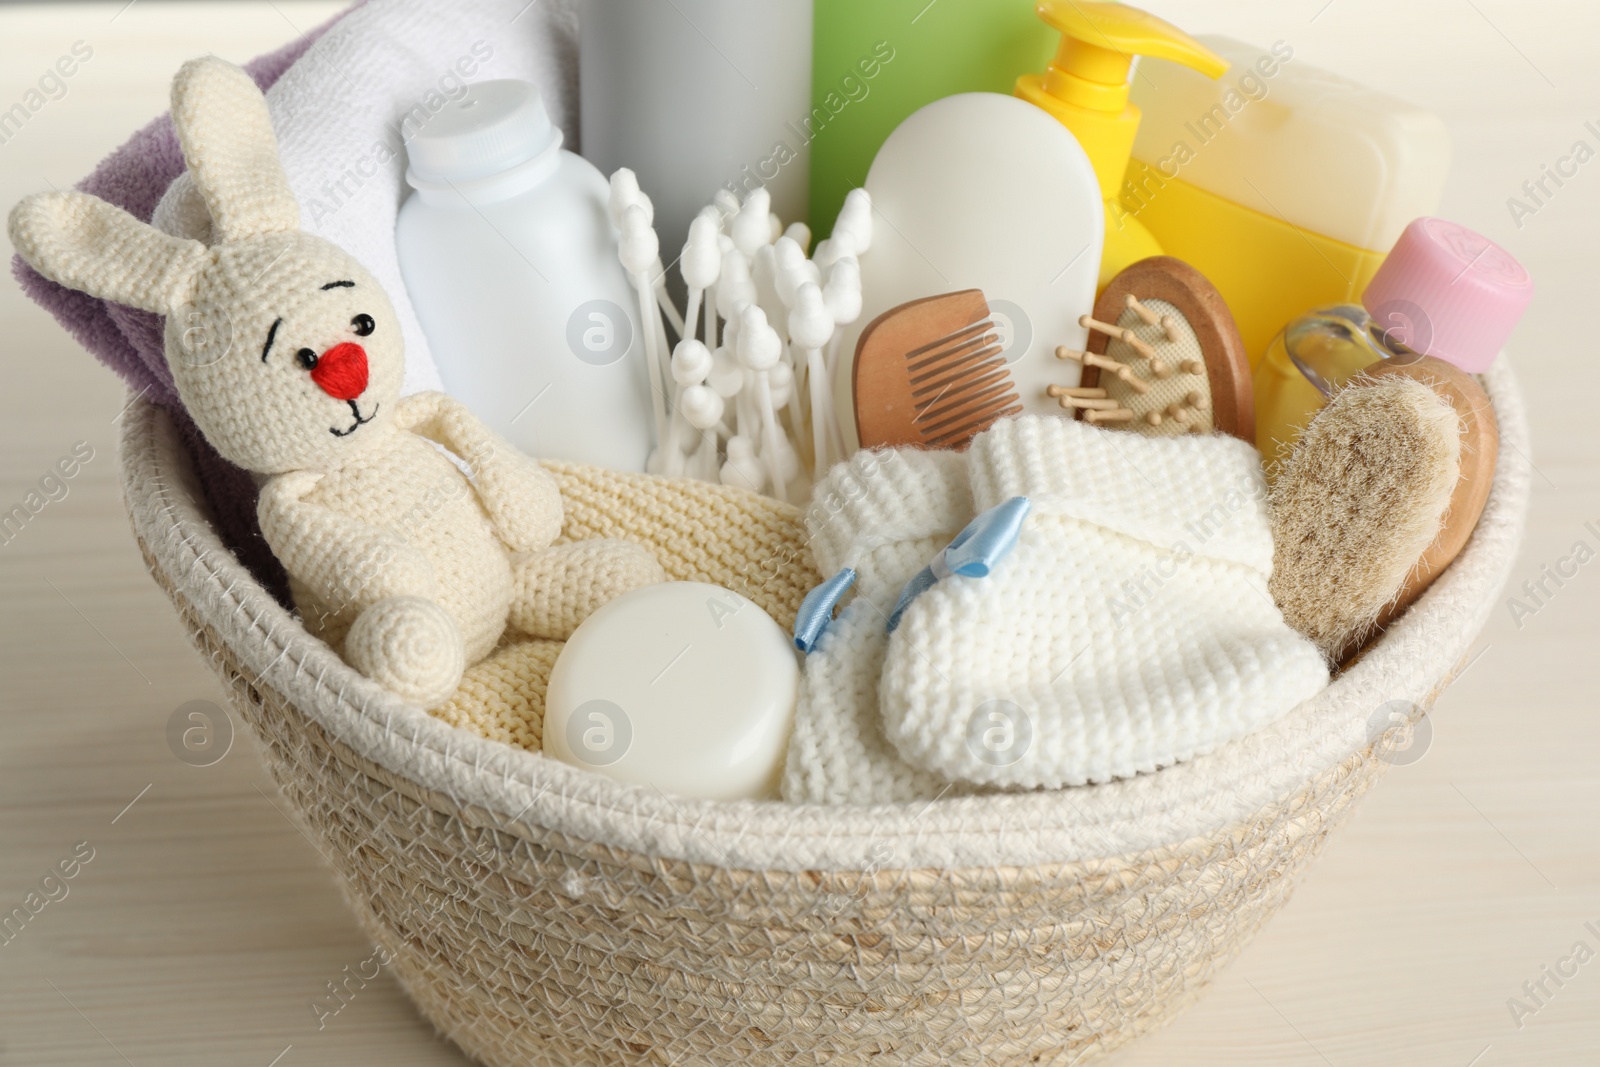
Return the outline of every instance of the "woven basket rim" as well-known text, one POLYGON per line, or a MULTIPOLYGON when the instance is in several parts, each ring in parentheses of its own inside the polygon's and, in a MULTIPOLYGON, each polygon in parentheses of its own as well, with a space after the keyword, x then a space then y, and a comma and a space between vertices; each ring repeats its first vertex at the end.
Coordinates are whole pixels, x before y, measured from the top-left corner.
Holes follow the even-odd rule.
POLYGON ((689 800, 629 786, 449 726, 357 675, 255 582, 217 537, 168 413, 147 400, 134 401, 123 421, 121 460, 125 500, 135 532, 163 576, 225 641, 259 686, 269 686, 338 739, 380 766, 454 800, 611 847, 720 867, 783 870, 1032 866, 1118 856, 1173 845, 1246 818, 1371 744, 1367 723, 1376 710, 1397 699, 1427 708, 1475 641, 1514 562, 1527 509, 1531 478, 1526 416, 1514 374, 1503 357, 1485 379, 1500 421, 1501 449, 1493 491, 1474 537, 1457 561, 1413 608, 1327 689, 1271 726, 1192 761, 1122 782, 1047 793, 948 798, 922 803, 850 807, 689 800))

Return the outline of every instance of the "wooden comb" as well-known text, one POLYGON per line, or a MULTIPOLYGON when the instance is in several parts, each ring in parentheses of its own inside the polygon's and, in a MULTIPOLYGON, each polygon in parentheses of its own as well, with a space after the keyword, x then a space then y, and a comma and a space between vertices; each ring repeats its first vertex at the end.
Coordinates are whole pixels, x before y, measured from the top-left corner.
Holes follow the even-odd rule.
POLYGON ((974 437, 999 419, 1022 412, 984 294, 975 289, 910 301, 886 312, 867 325, 858 342, 853 371, 854 408, 860 444, 865 449, 905 446, 962 451, 974 437))
POLYGON ((1147 434, 1221 431, 1254 444, 1253 381, 1248 359, 1233 317, 1216 288, 1191 265, 1172 257, 1160 256, 1138 261, 1115 276, 1097 300, 1094 315, 1079 320, 1090 332, 1086 353, 1058 348, 1056 356, 1083 364, 1079 387, 1050 386, 1050 393, 1067 410, 1092 423, 1123 427, 1147 434))

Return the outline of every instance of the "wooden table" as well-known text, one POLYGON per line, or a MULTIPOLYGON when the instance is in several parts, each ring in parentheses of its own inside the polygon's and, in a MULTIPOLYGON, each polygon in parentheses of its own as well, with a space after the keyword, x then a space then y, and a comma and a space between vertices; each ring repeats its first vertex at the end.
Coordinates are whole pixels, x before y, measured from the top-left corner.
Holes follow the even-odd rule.
MULTIPOLYGON (((246 735, 215 765, 195 768, 173 757, 165 733, 177 707, 222 697, 142 566, 119 504, 114 453, 123 390, 9 280, 0 286, 0 510, 8 509, 81 440, 94 451, 66 492, 0 551, 0 912, 19 905, 60 862, 92 853, 46 907, 0 950, 0 1063, 22 1065, 429 1065, 467 1062, 418 1018, 387 974, 369 983, 320 1028, 311 1001, 371 955, 312 846, 292 827, 246 735)), ((1497 609, 1472 670, 1439 702, 1425 758, 1394 770, 1329 846, 1287 908, 1189 1013, 1116 1059, 1118 1065, 1590 1064, 1600 1062, 1600 962, 1585 962, 1559 986, 1544 976, 1582 942, 1600 953, 1600 774, 1596 685, 1600 564, 1591 564, 1522 625, 1497 609), (1509 997, 1537 1009, 1513 1019, 1509 997), (1536 1006, 1523 983, 1545 983, 1536 1006)), ((1600 148, 1586 121, 1600 121, 1600 8, 1574 0, 1519 5, 1505 0, 1165 0, 1147 5, 1191 30, 1293 44, 1297 60, 1338 70, 1432 108, 1450 121, 1458 157, 1441 212, 1501 240, 1535 272, 1540 295, 1513 343, 1534 419, 1539 477, 1517 585, 1567 553, 1600 517, 1600 360, 1590 311, 1599 308, 1600 162, 1590 162, 1518 227, 1506 203, 1581 138, 1600 148)), ((165 105, 169 78, 184 59, 210 50, 239 61, 286 41, 337 6, 305 3, 139 3, 0 6, 0 109, 8 107, 78 40, 94 55, 0 150, 0 205, 52 185, 66 187, 165 105)))

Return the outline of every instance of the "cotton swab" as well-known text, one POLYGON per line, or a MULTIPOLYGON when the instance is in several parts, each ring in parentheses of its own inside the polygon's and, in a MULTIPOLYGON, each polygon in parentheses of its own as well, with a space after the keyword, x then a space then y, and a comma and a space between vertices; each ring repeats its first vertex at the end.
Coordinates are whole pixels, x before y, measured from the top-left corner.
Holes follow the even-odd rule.
POLYGON ((810 248, 812 237, 812 233, 809 227, 803 222, 794 222, 783 232, 785 236, 796 242, 804 255, 810 248))
POLYGON ((791 341, 798 348, 804 359, 809 394, 814 465, 814 476, 820 479, 831 463, 831 444, 829 430, 832 385, 828 378, 823 353, 834 333, 835 324, 825 304, 822 290, 813 282, 807 281, 798 288, 789 323, 791 341))
POLYGON ((726 265, 728 258, 737 251, 730 236, 720 231, 717 239, 721 266, 717 282, 708 290, 706 308, 707 323, 706 342, 713 350, 719 345, 718 324, 719 317, 726 318, 722 313, 723 289, 722 275, 727 271, 726 265))
POLYGON ((833 236, 848 235, 852 246, 852 254, 858 257, 869 251, 872 245, 874 226, 871 196, 865 189, 855 188, 847 195, 834 227, 833 236))
POLYGON ((638 182, 636 174, 629 168, 620 168, 610 177, 610 191, 608 203, 608 211, 614 228, 620 233, 622 226, 622 216, 629 206, 639 206, 644 211, 646 224, 653 224, 653 204, 643 194, 638 182))
MULTIPOLYGON (((844 335, 837 327, 849 326, 859 319, 863 309, 863 302, 859 261, 852 255, 842 257, 833 264, 822 292, 824 303, 835 325, 835 331, 828 348, 825 362, 826 388, 829 392, 829 411, 833 411, 832 394, 838 374, 839 351, 844 335)), ((830 417, 828 425, 836 455, 842 460, 847 455, 842 428, 838 417, 830 417)))
MULTIPOLYGON (((789 502, 802 504, 809 494, 809 483, 804 474, 804 469, 792 440, 779 423, 777 439, 778 449, 777 458, 783 483, 787 487, 789 502)), ((789 362, 781 359, 769 372, 769 386, 772 392, 773 402, 775 412, 794 402, 798 392, 794 370, 789 362)), ((803 422, 797 417, 796 424, 803 422)))
MULTIPOLYGON (((661 312, 665 314, 668 321, 681 339, 685 337, 685 320, 672 301, 667 287, 666 276, 667 271, 659 255, 652 265, 650 275, 652 279, 657 304, 661 312)), ((665 341, 664 327, 661 338, 665 341)))
MULTIPOLYGON (((637 207, 643 212, 645 225, 653 227, 654 215, 653 202, 640 186, 635 173, 630 168, 621 168, 611 175, 608 211, 614 228, 621 232, 622 217, 629 207, 637 207)), ((651 282, 655 302, 682 337, 684 320, 671 301, 666 289, 665 272, 658 255, 646 269, 651 282)), ((651 322, 655 325, 661 344, 665 344, 664 330, 659 326, 659 312, 651 322)))
POLYGON ((685 455, 684 443, 679 434, 680 422, 689 422, 681 408, 682 391, 690 387, 701 385, 711 370, 713 361, 711 353, 699 340, 690 338, 679 342, 672 355, 670 365, 672 377, 678 388, 668 440, 660 450, 665 455, 663 472, 670 476, 679 476, 684 473, 685 455))
MULTIPOLYGON (((781 330, 792 338, 793 328, 789 319, 795 305, 796 293, 800 285, 816 279, 816 268, 808 261, 802 248, 796 240, 786 235, 778 240, 773 247, 774 290, 781 307, 769 310, 769 316, 775 317, 782 325, 781 330)), ((806 422, 800 390, 796 389, 788 400, 790 427, 798 438, 806 422)), ((796 354, 786 349, 785 355, 791 370, 800 377, 803 365, 796 354)))
POLYGON ((717 292, 718 310, 723 319, 732 322, 740 305, 756 303, 756 287, 751 274, 751 265, 749 259, 735 247, 725 251, 722 258, 717 292))
POLYGON ((729 439, 726 446, 727 458, 719 472, 721 484, 741 487, 754 492, 761 492, 766 484, 762 465, 757 457, 755 447, 751 440, 742 436, 734 436, 729 439))
MULTIPOLYGON (((620 234, 626 212, 633 207, 642 213, 645 227, 651 230, 651 238, 656 241, 657 252, 645 269, 657 310, 652 313, 646 305, 641 305, 641 327, 647 334, 654 334, 654 345, 664 358, 668 344, 665 329, 661 322, 661 312, 665 311, 682 336, 682 320, 666 293, 664 272, 659 255, 659 241, 653 230, 654 211, 653 202, 640 188, 636 174, 628 168, 621 168, 611 176, 608 209, 614 226, 620 234)), ((663 403, 670 403, 670 398, 663 397, 663 403)))
POLYGON ((849 257, 858 259, 871 248, 873 237, 871 195, 859 187, 848 194, 833 231, 829 238, 819 243, 812 258, 814 263, 823 273, 824 278, 830 277, 833 266, 841 259, 849 257))
POLYGON ((712 202, 708 207, 717 212, 719 227, 729 223, 732 218, 740 211, 740 201, 732 191, 724 187, 717 190, 713 197, 712 202))
POLYGON ((772 244, 770 205, 770 193, 762 186, 750 193, 730 224, 730 233, 736 246, 743 255, 753 260, 758 248, 772 244))
MULTIPOLYGON (((772 396, 775 411, 784 407, 795 392, 795 376, 790 364, 781 359, 768 372, 768 381, 772 396)), ((786 463, 784 470, 786 481, 792 480, 797 469, 792 465, 786 463)))
POLYGON ((763 440, 762 455, 777 498, 783 500, 787 498, 778 428, 770 380, 770 371, 781 360, 782 342, 769 324, 765 313, 759 306, 752 304, 744 308, 740 317, 736 354, 742 366, 755 374, 755 396, 763 440))
POLYGON ((674 351, 671 363, 672 374, 675 382, 682 387, 703 384, 712 370, 713 362, 712 354, 702 342, 697 339, 687 339, 679 342, 674 351))
POLYGON ((847 455, 832 396, 843 326, 858 319, 862 311, 858 257, 873 243, 871 200, 862 189, 850 193, 831 237, 813 245, 813 234, 803 222, 784 228, 764 187, 753 190, 743 200, 722 188, 692 222, 677 265, 688 293, 681 315, 667 293, 652 203, 630 170, 613 173, 607 210, 618 235, 619 254, 639 301, 657 442, 650 458, 650 471, 718 480, 785 499, 806 495, 814 478, 847 455), (669 340, 667 323, 679 334, 676 347, 669 340))
POLYGON ((812 262, 817 265, 824 279, 835 262, 845 254, 853 254, 853 249, 849 247, 847 241, 830 237, 818 242, 812 254, 812 262))
POLYGON ((834 264, 822 289, 825 304, 836 325, 840 326, 853 324, 859 317, 862 311, 863 303, 859 261, 853 256, 844 256, 834 264))
POLYGON ((785 308, 794 308, 795 293, 799 285, 806 281, 821 285, 819 269, 807 259, 804 251, 797 241, 786 235, 778 240, 773 247, 775 264, 775 282, 776 294, 785 308))
POLYGON ((696 336, 700 308, 704 292, 715 283, 721 271, 722 256, 716 219, 702 211, 691 223, 680 262, 680 270, 688 291, 687 303, 682 337, 690 339, 696 336))
POLYGON ((709 480, 717 479, 718 428, 725 408, 725 400, 711 387, 702 383, 686 387, 679 396, 679 407, 689 424, 701 433, 701 440, 690 464, 689 473, 694 477, 709 480))
POLYGON ((771 245, 759 246, 751 260, 751 275, 755 288, 755 302, 768 314, 770 322, 782 332, 785 310, 778 296, 776 253, 775 247, 771 245))
POLYGON ((638 295, 647 366, 650 380, 657 450, 654 458, 660 458, 666 432, 666 400, 657 333, 659 322, 649 271, 659 252, 659 241, 649 223, 644 209, 639 204, 630 204, 621 214, 620 258, 633 283, 638 295))
POLYGON ((713 364, 706 383, 725 400, 731 400, 737 397, 743 385, 743 369, 733 354, 724 346, 717 349, 713 354, 713 364))

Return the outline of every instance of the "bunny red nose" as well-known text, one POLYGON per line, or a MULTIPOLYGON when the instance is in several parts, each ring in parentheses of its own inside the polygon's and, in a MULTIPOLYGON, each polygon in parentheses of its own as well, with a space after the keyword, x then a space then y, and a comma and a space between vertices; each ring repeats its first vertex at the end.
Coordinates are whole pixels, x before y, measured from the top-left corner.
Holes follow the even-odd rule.
POLYGON ((367 389, 369 373, 366 353, 361 346, 352 342, 343 342, 332 347, 320 356, 310 374, 311 378, 322 390, 335 399, 349 401, 357 398, 367 389))

